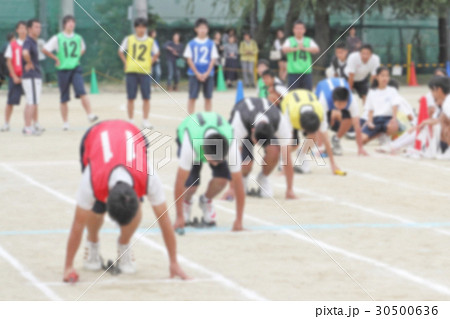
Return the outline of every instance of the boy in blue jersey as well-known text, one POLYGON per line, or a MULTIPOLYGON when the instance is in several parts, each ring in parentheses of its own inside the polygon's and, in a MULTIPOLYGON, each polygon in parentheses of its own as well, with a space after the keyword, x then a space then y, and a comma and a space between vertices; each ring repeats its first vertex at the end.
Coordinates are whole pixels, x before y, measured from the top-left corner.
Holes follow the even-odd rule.
POLYGON ((321 81, 317 84, 316 91, 316 95, 319 101, 327 112, 327 118, 331 129, 336 133, 331 139, 334 155, 342 155, 342 149, 340 143, 340 139, 353 125, 356 135, 356 140, 359 155, 367 155, 367 154, 363 147, 359 115, 359 111, 357 103, 350 90, 348 82, 343 78, 329 78, 321 81))
POLYGON ((186 47, 183 56, 187 59, 187 63, 189 67, 188 71, 189 81, 189 92, 188 111, 190 114, 194 113, 195 107, 195 102, 197 98, 201 87, 202 87, 203 93, 205 100, 205 111, 211 111, 212 105, 212 94, 214 86, 214 66, 216 61, 219 57, 216 47, 213 41, 207 37, 209 29, 207 20, 203 18, 199 18, 195 24, 195 32, 197 33, 197 37, 191 40, 186 47))

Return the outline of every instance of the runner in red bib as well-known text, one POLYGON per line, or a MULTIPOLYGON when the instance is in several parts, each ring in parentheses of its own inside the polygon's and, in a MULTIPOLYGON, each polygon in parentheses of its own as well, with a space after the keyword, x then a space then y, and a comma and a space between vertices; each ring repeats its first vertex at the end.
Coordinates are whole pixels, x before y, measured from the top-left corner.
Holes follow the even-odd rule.
POLYGON ((84 264, 84 268, 88 270, 102 270, 102 260, 100 256, 99 231, 103 223, 105 212, 108 211, 110 218, 120 224, 120 235, 118 241, 118 251, 117 266, 122 273, 136 273, 136 268, 131 251, 130 241, 142 218, 142 212, 139 199, 147 196, 150 201, 162 232, 170 260, 170 277, 188 278, 177 262, 176 251, 176 241, 173 228, 167 210, 163 186, 158 176, 150 167, 147 158, 147 143, 145 137, 139 129, 131 123, 120 120, 112 120, 98 123, 87 131, 82 140, 80 150, 82 169, 83 174, 77 196, 77 205, 74 219, 68 243, 63 281, 70 281, 78 278, 78 274, 74 271, 73 261, 80 244, 84 228, 87 227, 87 244, 84 264))

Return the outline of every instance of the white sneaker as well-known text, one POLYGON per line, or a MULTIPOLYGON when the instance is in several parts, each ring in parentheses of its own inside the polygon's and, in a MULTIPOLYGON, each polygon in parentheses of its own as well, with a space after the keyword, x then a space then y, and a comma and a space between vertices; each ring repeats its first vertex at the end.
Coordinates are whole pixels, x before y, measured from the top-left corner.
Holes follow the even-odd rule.
POLYGON ((35 123, 34 126, 34 128, 37 132, 42 133, 45 131, 45 127, 44 129, 39 123, 35 123))
POLYGON ((92 123, 93 123, 98 120, 98 116, 94 114, 89 114, 88 116, 88 120, 92 123))
POLYGON ((337 156, 341 156, 342 154, 342 149, 339 138, 338 139, 337 135, 333 135, 331 139, 332 148, 333 154, 337 156))
POLYGON ((127 274, 132 274, 136 272, 136 267, 133 254, 129 244, 125 245, 118 244, 118 258, 120 258, 117 263, 117 265, 121 272, 127 274))
MULTIPOLYGON (((300 165, 294 165, 294 171, 297 173, 303 174, 307 174, 311 172, 311 161, 307 160, 306 160, 300 165)), ((317 155, 320 156, 322 155, 317 155)))
POLYGON ((23 127, 22 133, 26 136, 38 136, 42 133, 41 132, 34 129, 34 127, 25 127, 24 129, 23 127))
POLYGON ((190 221, 191 212, 192 206, 192 201, 188 202, 184 200, 183 201, 183 214, 185 223, 189 223, 190 221))
POLYGON ((68 131, 70 127, 69 123, 68 122, 64 122, 66 123, 63 123, 63 127, 62 128, 64 131, 68 131))
POLYGON ((10 127, 8 123, 6 123, 1 127, 0 131, 2 132, 6 132, 10 130, 10 127))
POLYGON ((144 119, 143 122, 143 128, 146 129, 152 129, 153 127, 153 125, 148 121, 150 120, 144 119))
POLYGON ((385 144, 380 146, 375 149, 377 152, 387 154, 391 154, 393 151, 392 146, 391 148, 390 142, 389 144, 385 144))
POLYGON ((266 176, 261 172, 260 172, 257 177, 257 181, 260 187, 260 196, 264 198, 274 197, 273 196, 273 190, 269 180, 268 176, 266 176))
POLYGON ((202 219, 205 224, 212 226, 214 226, 216 222, 216 214, 213 203, 212 204, 212 199, 208 199, 203 195, 201 195, 199 201, 199 205, 203 212, 203 217, 202 219))
POLYGON ((99 243, 94 243, 89 241, 88 240, 85 248, 84 265, 83 265, 85 269, 89 270, 93 270, 93 271, 102 269, 102 262, 99 251, 100 247, 99 243))
POLYGON ((391 140, 391 139, 388 135, 383 133, 384 134, 382 134, 378 137, 379 145, 383 146, 384 145, 390 142, 391 140))

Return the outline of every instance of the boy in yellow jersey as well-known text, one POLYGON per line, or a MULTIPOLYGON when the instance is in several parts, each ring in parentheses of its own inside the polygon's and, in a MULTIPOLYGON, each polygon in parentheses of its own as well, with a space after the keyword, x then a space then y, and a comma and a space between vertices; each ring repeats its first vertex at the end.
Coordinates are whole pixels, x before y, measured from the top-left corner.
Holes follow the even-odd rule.
MULTIPOLYGON (((343 174, 335 163, 331 145, 327 132, 328 126, 326 115, 322 106, 317 99, 314 93, 308 90, 299 89, 291 91, 285 95, 281 102, 281 109, 283 114, 288 117, 289 121, 293 128, 293 138, 297 141, 296 145, 300 145, 299 131, 304 133, 307 138, 314 139, 316 143, 320 142, 324 143, 325 148, 330 161, 331 168, 333 173, 339 175, 343 174)), ((298 146, 291 146, 291 151, 295 150, 298 146)), ((297 167, 294 168, 298 171, 297 167)))
POLYGON ((138 87, 140 87, 141 94, 143 99, 143 128, 150 128, 154 127, 149 123, 150 101, 151 73, 153 61, 159 56, 159 48, 154 44, 154 40, 147 35, 147 20, 141 18, 137 18, 134 23, 135 33, 126 37, 122 43, 118 53, 124 65, 124 70, 126 74, 126 84, 128 101, 127 106, 129 121, 133 123, 134 109, 134 100, 136 99, 138 87))

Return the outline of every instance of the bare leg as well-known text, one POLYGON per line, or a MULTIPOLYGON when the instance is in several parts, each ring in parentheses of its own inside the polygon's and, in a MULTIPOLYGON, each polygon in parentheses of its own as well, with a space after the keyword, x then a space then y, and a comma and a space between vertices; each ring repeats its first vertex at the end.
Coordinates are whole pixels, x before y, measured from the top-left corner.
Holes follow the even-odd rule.
POLYGON ((396 134, 399 130, 399 125, 397 120, 395 119, 393 120, 391 120, 388 124, 386 134, 392 136, 396 134))
POLYGON ((345 134, 351 128, 352 124, 351 119, 344 119, 340 122, 340 126, 339 129, 337 133, 337 137, 340 138, 342 138, 345 134))
POLYGON ((280 147, 276 145, 270 145, 266 147, 264 161, 266 162, 266 166, 265 164, 262 169, 263 175, 268 176, 273 170, 276 166, 278 162, 280 153, 280 147))
POLYGON ((129 244, 130 240, 138 227, 141 221, 142 217, 142 213, 141 204, 139 208, 136 215, 128 225, 122 226, 121 227, 121 233, 119 239, 119 244, 121 245, 125 245, 129 244))
POLYGON ((6 104, 5 113, 5 122, 7 125, 10 121, 11 116, 13 111, 13 105, 8 104, 7 106, 6 104))
POLYGON ((34 105, 33 115, 33 119, 34 123, 38 123, 38 105, 34 105))
POLYGON ((144 100, 143 101, 143 119, 146 120, 148 119, 150 110, 150 100, 148 99, 144 100))
POLYGON ((134 100, 128 100, 127 103, 127 111, 129 120, 133 120, 134 112, 134 100))
MULTIPOLYGON (((251 161, 247 164, 242 163, 241 168, 242 173, 243 177, 247 177, 250 173, 252 169, 253 164, 253 160, 251 161)), ((231 183, 230 184, 231 186, 231 183)))
POLYGON ((183 197, 183 198, 186 202, 190 202, 198 187, 199 186, 193 186, 189 188, 185 193, 183 197))
POLYGON ((79 97, 81 98, 80 99, 83 107, 84 108, 87 115, 90 115, 92 112, 90 101, 87 95, 83 95, 79 97))
POLYGON ((35 115, 35 110, 36 106, 34 105, 26 105, 24 112, 24 116, 25 124, 26 127, 31 127, 33 118, 35 115))
POLYGON ((68 122, 68 103, 66 102, 60 104, 61 115, 64 123, 68 122))
MULTIPOLYGON (((188 102, 188 113, 190 114, 194 113, 195 109, 195 103, 196 99, 189 99, 188 102)), ((206 106, 205 107, 206 109, 206 106)))
POLYGON ((211 199, 213 198, 221 192, 226 186, 228 182, 228 179, 224 178, 212 178, 209 183, 207 190, 205 194, 206 198, 211 199))
POLYGON ((89 212, 88 217, 87 215, 86 225, 88 233, 87 239, 91 242, 96 243, 99 241, 98 235, 101 227, 103 223, 105 214, 100 214, 92 212, 89 212))
POLYGON ((205 111, 211 111, 212 109, 212 99, 205 99, 205 111))

